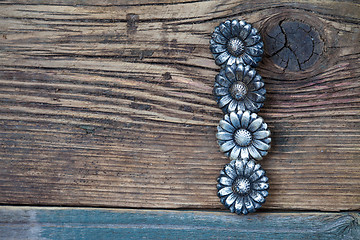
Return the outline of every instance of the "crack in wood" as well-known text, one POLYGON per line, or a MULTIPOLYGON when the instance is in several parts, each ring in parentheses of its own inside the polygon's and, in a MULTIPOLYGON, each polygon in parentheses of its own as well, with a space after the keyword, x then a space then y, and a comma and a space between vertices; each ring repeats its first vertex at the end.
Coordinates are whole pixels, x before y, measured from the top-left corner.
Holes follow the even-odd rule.
POLYGON ((279 23, 267 32, 264 39, 267 53, 275 64, 283 68, 283 71, 302 71, 307 69, 314 65, 318 59, 323 49, 323 43, 319 36, 319 34, 314 28, 307 24, 296 20, 282 19, 279 23))

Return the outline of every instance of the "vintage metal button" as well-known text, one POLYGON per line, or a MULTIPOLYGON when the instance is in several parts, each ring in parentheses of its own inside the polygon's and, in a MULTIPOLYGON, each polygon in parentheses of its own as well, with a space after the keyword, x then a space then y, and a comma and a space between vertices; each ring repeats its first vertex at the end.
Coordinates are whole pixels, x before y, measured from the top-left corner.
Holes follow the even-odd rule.
POLYGON ((264 85, 262 78, 254 69, 247 65, 247 66, 234 64, 230 66, 227 66, 223 69, 220 72, 215 78, 214 88, 213 92, 219 106, 225 114, 234 111, 243 111, 248 110, 252 112, 259 112, 260 108, 264 105, 266 91, 264 85))
POLYGON ((236 20, 228 20, 216 27, 212 35, 210 42, 210 49, 215 59, 216 64, 223 67, 227 65, 238 64, 242 64, 249 65, 255 68, 262 59, 263 51, 263 43, 259 34, 258 31, 249 24, 244 21, 240 21, 235 19, 236 20))
POLYGON ((239 159, 231 161, 228 165, 227 163, 224 168, 220 173, 217 186, 219 199, 231 212, 235 212, 238 214, 245 214, 250 213, 261 207, 268 195, 268 179, 265 175, 265 171, 261 168, 260 164, 256 164, 253 160, 249 159, 243 160, 239 159))
POLYGON ((226 114, 219 124, 218 128, 218 132, 216 135, 220 146, 220 150, 232 159, 245 158, 243 159, 253 158, 256 160, 260 160, 267 154, 270 147, 271 140, 269 131, 266 123, 264 123, 263 119, 256 114, 249 111, 242 112, 241 110, 237 112, 231 112, 230 114, 226 114))

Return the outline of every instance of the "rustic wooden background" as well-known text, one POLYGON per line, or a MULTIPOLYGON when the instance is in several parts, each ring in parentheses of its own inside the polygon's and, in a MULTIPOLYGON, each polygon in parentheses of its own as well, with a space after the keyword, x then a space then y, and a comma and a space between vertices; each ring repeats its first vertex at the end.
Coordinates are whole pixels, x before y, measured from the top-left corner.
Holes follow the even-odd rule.
POLYGON ((301 71, 293 71, 276 65, 267 54, 258 69, 266 84, 267 99, 260 113, 272 131, 272 148, 269 154, 261 163, 269 176, 271 189, 266 203, 261 210, 313 210, 332 211, 360 209, 360 60, 360 6, 358 1, 196 1, 192 0, 174 1, 167 0, 155 1, 52 1, 0 1, 0 204, 22 205, 101 206, 106 207, 188 209, 223 209, 216 194, 216 179, 220 170, 229 160, 219 151, 215 137, 216 127, 223 114, 212 97, 212 88, 218 69, 209 50, 209 37, 215 26, 229 18, 241 18, 251 23, 266 37, 271 27, 288 20, 309 24, 319 35, 322 45, 318 61, 301 71))

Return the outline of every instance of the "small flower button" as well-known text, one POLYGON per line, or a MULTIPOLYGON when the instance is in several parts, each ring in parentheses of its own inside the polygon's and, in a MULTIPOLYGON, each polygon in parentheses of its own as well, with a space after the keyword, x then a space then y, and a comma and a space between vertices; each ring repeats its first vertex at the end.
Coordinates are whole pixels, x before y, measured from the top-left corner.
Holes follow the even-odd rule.
POLYGON ((227 66, 221 70, 219 74, 215 77, 215 81, 214 88, 213 92, 220 108, 226 113, 233 111, 243 111, 248 110, 252 112, 259 112, 260 108, 264 105, 266 91, 264 87, 264 83, 261 76, 253 69, 249 66, 239 65, 233 64, 235 65, 227 66))
POLYGON ((232 112, 223 116, 225 117, 220 122, 218 126, 218 131, 216 135, 220 146, 220 150, 230 157, 231 160, 240 158, 245 159, 252 158, 256 160, 261 160, 263 156, 267 155, 271 142, 270 133, 266 123, 264 123, 263 119, 256 114, 249 111, 239 111, 237 112, 232 112))
POLYGON ((244 64, 256 67, 262 58, 263 52, 263 43, 259 34, 258 31, 249 24, 244 21, 235 20, 228 20, 216 27, 212 35, 210 42, 210 49, 215 59, 216 64, 223 67, 227 65, 238 64, 244 64))
POLYGON ((235 212, 238 214, 245 214, 254 212, 263 205, 268 194, 268 179, 265 175, 265 171, 261 168, 260 164, 256 164, 252 159, 240 159, 232 161, 224 167, 220 174, 217 187, 220 200, 231 212, 235 212))

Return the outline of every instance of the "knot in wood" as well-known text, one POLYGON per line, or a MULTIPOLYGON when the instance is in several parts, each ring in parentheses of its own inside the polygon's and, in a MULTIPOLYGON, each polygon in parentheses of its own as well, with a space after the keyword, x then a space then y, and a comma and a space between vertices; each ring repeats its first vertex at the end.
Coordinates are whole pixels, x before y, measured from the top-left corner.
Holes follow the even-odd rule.
POLYGON ((292 20, 284 19, 267 31, 264 38, 265 46, 265 50, 267 54, 274 63, 284 69, 284 71, 298 71, 305 70, 313 66, 319 58, 323 50, 323 43, 317 30, 309 25, 297 20, 292 20))

